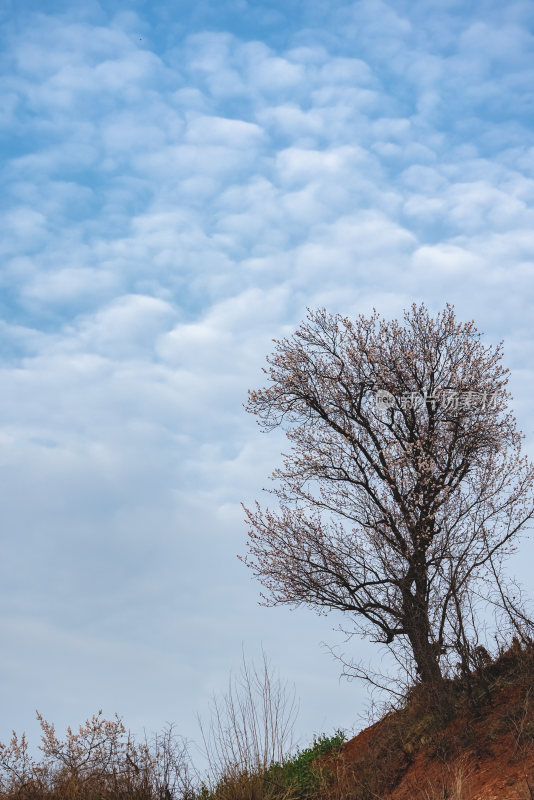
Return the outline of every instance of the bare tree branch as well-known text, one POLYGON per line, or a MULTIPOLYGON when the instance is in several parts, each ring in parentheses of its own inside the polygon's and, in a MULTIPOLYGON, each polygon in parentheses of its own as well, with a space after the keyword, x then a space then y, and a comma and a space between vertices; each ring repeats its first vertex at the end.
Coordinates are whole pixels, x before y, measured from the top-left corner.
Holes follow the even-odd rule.
POLYGON ((267 590, 265 604, 307 605, 324 614, 332 609, 347 612, 355 631, 387 645, 424 682, 440 681, 450 670, 452 651, 465 660, 479 639, 472 598, 493 586, 486 601, 496 604, 522 630, 530 625, 525 611, 508 596, 497 562, 512 550, 519 534, 528 527, 534 514, 534 467, 521 453, 522 434, 517 431, 515 418, 508 410, 508 370, 502 366, 502 344, 485 346, 473 322, 459 323, 450 304, 433 320, 424 305, 413 304, 402 322, 382 319, 375 310, 369 319, 361 315, 354 320, 313 310, 292 336, 276 342, 274 353, 268 359, 268 386, 249 392, 248 411, 255 414, 265 431, 283 425, 292 448, 273 475, 277 486, 269 491, 279 502, 279 509, 245 509, 250 527, 247 557, 243 558, 267 590), (377 402, 379 389, 388 403, 377 402))

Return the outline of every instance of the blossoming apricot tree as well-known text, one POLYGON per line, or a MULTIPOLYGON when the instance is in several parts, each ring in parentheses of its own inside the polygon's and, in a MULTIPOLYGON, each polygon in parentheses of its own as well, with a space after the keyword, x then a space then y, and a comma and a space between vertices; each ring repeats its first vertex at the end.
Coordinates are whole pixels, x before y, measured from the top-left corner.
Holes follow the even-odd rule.
POLYGON ((349 614, 351 629, 387 645, 405 664, 410 675, 426 685, 439 682, 456 667, 457 658, 466 674, 474 666, 479 647, 476 600, 482 598, 504 613, 516 633, 524 636, 530 622, 502 573, 502 561, 533 516, 534 465, 521 455, 522 434, 516 430, 516 420, 508 410, 508 370, 501 365, 502 344, 485 346, 473 322, 459 323, 450 304, 433 320, 424 305, 413 304, 402 321, 387 321, 376 313, 353 320, 321 310, 312 311, 292 336, 275 342, 275 351, 267 360, 268 386, 250 392, 247 410, 255 414, 264 430, 284 426, 292 451, 284 456, 283 467, 274 471, 279 510, 244 508, 251 526, 245 560, 266 589, 264 604, 307 605, 319 611, 340 610, 349 614))

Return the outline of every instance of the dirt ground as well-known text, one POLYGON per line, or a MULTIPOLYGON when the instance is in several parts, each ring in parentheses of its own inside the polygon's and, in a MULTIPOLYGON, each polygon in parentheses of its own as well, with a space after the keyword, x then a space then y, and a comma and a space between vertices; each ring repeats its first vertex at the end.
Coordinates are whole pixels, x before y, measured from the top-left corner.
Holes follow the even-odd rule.
MULTIPOLYGON (((495 694, 479 716, 463 713, 446 726, 440 735, 438 747, 435 739, 427 744, 424 736, 418 741, 406 744, 404 752, 400 751, 397 763, 390 761, 388 767, 396 772, 395 782, 389 793, 381 794, 380 800, 494 800, 534 800, 534 729, 533 714, 534 698, 529 695, 519 697, 517 688, 511 687, 495 694)), ((380 736, 384 724, 384 719, 363 731, 344 745, 343 760, 353 765, 356 770, 367 761, 380 736)))

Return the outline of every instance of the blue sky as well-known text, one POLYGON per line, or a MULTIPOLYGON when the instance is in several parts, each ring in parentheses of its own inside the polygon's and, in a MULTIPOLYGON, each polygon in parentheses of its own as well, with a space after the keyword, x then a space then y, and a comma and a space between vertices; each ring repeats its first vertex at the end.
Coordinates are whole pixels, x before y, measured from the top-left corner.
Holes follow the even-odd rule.
MULTIPOLYGON (((242 407, 248 388, 262 385, 262 369, 273 339, 293 331, 310 307, 325 306, 332 312, 398 315, 414 301, 425 301, 434 312, 454 302, 459 319, 473 319, 493 344, 504 338, 517 419, 532 453, 532 280, 534 273, 534 6, 528 2, 297 2, 73 3, 4 2, 1 12, 0 144, 2 155, 0 317, 0 484, 2 519, 0 574, 0 741, 13 729, 35 732, 34 709, 61 726, 77 723, 100 708, 110 717, 116 710, 134 730, 155 729, 172 719, 186 736, 197 737, 196 717, 239 664, 242 646, 257 659, 262 645, 284 679, 294 683, 302 706, 297 732, 304 743, 316 732, 361 726, 367 695, 362 687, 337 680, 341 668, 319 644, 343 641, 332 629, 340 621, 304 610, 266 609, 257 605, 259 587, 235 556, 245 550, 246 529, 240 504, 259 497, 285 445, 281 435, 262 436, 242 407)), ((527 542, 515 562, 516 572, 530 589, 533 546, 527 542)), ((372 658, 373 648, 352 640, 352 657, 372 658)))

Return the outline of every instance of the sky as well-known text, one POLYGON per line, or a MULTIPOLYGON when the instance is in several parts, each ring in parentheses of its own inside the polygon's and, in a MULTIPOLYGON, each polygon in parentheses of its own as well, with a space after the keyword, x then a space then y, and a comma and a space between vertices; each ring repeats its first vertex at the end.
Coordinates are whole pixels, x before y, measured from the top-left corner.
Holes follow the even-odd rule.
MULTIPOLYGON (((305 746, 315 733, 361 729, 369 702, 366 687, 344 680, 326 645, 380 665, 381 651, 355 639, 344 645, 335 616, 319 617, 310 610, 259 606, 260 586, 236 555, 246 553, 247 528, 240 503, 262 498, 286 444, 282 433, 263 434, 244 408, 248 389, 264 385, 263 368, 273 340, 290 334, 314 307, 349 315, 378 311, 387 318, 399 317, 415 300, 438 312, 450 301, 460 320, 474 319, 487 344, 503 341, 516 417, 531 456, 534 431, 531 306, 534 267, 534 6, 530 1, 274 0, 47 2, 4 0, 0 12, 1 271, 0 276, 0 642, 0 742, 14 730, 37 734, 36 708, 61 731, 98 711, 120 715, 134 732, 159 730, 169 720, 187 737, 198 740, 197 713, 206 718, 211 695, 223 692, 243 653, 257 661, 263 649, 281 678, 294 686, 301 707, 295 735, 305 746)), ((534 543, 525 541, 512 567, 531 591, 534 543)))

